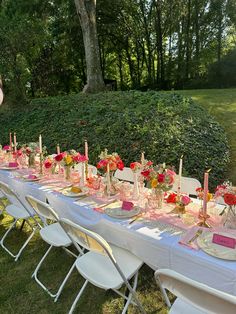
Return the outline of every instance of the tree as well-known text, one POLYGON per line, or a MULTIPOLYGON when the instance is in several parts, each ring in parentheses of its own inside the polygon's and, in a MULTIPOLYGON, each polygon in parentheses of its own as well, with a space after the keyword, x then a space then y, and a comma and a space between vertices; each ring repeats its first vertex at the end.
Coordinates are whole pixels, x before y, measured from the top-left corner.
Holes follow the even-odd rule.
POLYGON ((101 66, 99 49, 97 32, 96 21, 96 0, 74 0, 79 17, 82 30, 84 46, 85 50, 86 66, 87 76, 87 83, 84 88, 82 92, 89 93, 95 93, 101 91, 105 89, 105 85, 103 80, 101 66))

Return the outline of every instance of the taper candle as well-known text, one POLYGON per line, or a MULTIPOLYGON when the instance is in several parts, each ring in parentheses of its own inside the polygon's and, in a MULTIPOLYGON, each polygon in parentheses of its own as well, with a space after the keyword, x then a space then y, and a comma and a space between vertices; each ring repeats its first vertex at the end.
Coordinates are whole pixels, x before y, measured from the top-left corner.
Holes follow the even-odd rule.
POLYGON ((40 133, 39 138, 39 151, 41 155, 42 153, 42 137, 40 133))
POLYGON ((9 143, 10 149, 12 152, 12 134, 10 131, 9 136, 9 143))
POLYGON ((61 145, 57 144, 57 153, 59 156, 60 152, 60 146, 61 145))
POLYGON ((88 144, 86 139, 85 142, 85 156, 88 160, 88 144))
POLYGON ((17 150, 17 145, 16 138, 16 134, 14 131, 14 138, 13 136, 14 140, 14 152, 18 151, 17 150))
POLYGON ((204 177, 204 185, 203 204, 203 208, 202 213, 205 217, 207 213, 207 209, 208 193, 208 188, 209 174, 209 170, 205 172, 204 177))
POLYGON ((181 191, 181 182, 182 174, 183 160, 183 156, 181 156, 179 163, 179 171, 178 176, 179 174, 178 183, 178 193, 182 192, 181 191))
POLYGON ((145 160, 145 156, 143 151, 141 154, 141 164, 144 165, 145 160))

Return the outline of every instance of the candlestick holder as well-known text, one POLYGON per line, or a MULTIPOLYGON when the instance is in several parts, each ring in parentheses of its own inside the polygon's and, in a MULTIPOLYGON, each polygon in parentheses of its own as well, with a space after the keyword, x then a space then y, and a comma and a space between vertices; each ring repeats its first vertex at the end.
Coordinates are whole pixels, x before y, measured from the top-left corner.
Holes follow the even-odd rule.
POLYGON ((207 221, 208 217, 209 219, 210 217, 208 214, 204 213, 200 213, 199 216, 200 221, 197 223, 198 226, 207 228, 211 228, 211 226, 207 221))
POLYGON ((42 176, 43 172, 43 153, 40 153, 40 173, 42 176))

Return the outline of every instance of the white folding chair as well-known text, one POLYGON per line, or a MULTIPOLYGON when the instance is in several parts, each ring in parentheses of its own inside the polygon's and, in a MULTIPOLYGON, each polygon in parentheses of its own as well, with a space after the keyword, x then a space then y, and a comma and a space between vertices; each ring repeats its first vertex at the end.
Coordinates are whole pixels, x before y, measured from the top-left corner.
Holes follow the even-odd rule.
POLYGON ((61 219, 60 223, 71 239, 78 251, 81 253, 80 246, 88 250, 88 252, 79 256, 76 261, 75 265, 80 274, 85 278, 85 282, 80 290, 71 307, 69 314, 72 314, 84 290, 89 282, 94 285, 105 290, 112 289, 119 295, 123 297, 126 301, 124 308, 122 312, 124 314, 127 310, 130 303, 137 305, 141 313, 146 313, 138 299, 135 291, 137 286, 138 272, 143 263, 139 258, 126 250, 109 244, 99 235, 76 224, 67 219, 61 219), (125 295, 118 290, 124 283, 129 292, 128 296, 125 295), (133 288, 129 282, 130 278, 134 278, 133 288))
MULTIPOLYGON (((201 185, 201 184, 197 179, 188 177, 181 177, 181 191, 179 192, 185 193, 191 195, 193 195, 197 196, 197 194, 196 189, 202 186, 201 185)), ((172 189, 174 192, 178 192, 178 185, 179 177, 177 174, 175 177, 175 181, 173 185, 172 189)))
POLYGON ((132 170, 128 167, 124 167, 124 169, 122 171, 118 169, 115 172, 114 177, 115 177, 120 180, 132 182, 133 184, 134 180, 134 175, 132 170))
POLYGON ((35 270, 32 275, 32 276, 41 287, 53 298, 55 303, 57 301, 61 293, 63 288, 69 277, 75 267, 75 262, 71 267, 61 284, 56 293, 51 293, 47 287, 38 279, 38 272, 42 264, 54 246, 55 247, 62 247, 68 252, 75 257, 78 256, 66 248, 72 244, 70 239, 65 232, 58 221, 58 217, 55 211, 47 204, 27 194, 26 199, 30 205, 31 205, 42 221, 43 225, 40 230, 40 234, 43 240, 50 245, 48 249, 44 255, 39 262, 35 270), (50 224, 47 224, 47 220, 54 221, 50 224))
POLYGON ((14 220, 10 227, 5 233, 1 239, 0 244, 3 249, 8 253, 17 261, 19 258, 24 249, 34 235, 37 229, 38 229, 37 225, 33 224, 28 220, 33 217, 33 215, 26 207, 21 201, 16 192, 11 189, 6 183, 0 181, 0 189, 3 195, 7 198, 10 203, 9 205, 6 205, 5 210, 7 214, 14 218, 14 220), (25 222, 31 227, 32 231, 29 236, 16 254, 12 252, 9 248, 8 249, 4 243, 4 242, 11 231, 16 225, 19 220, 23 220, 23 224, 25 222))
POLYGON ((174 314, 217 314, 236 314, 236 296, 230 295, 221 291, 212 288, 206 285, 186 277, 172 270, 166 269, 160 269, 155 272, 155 278, 159 286, 164 297, 166 303, 170 310, 169 313, 174 314), (171 306, 171 304, 165 289, 166 289, 173 293, 177 298, 171 306))

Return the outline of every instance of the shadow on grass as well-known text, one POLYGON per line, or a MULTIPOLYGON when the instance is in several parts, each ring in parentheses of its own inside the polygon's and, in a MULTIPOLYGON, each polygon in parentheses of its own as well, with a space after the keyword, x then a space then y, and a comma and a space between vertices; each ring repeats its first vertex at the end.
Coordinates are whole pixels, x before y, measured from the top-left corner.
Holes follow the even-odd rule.
MULTIPOLYGON (((0 295, 0 313, 9 314, 35 313, 40 314, 49 314, 47 313, 63 314, 68 312, 72 303, 84 281, 84 280, 75 269, 65 286, 58 301, 54 303, 52 298, 44 291, 38 285, 31 277, 34 270, 39 261, 49 246, 36 234, 24 251, 18 262, 14 262, 13 258, 8 255, 1 247, 0 250, 0 280, 1 284, 0 295)), ((74 313, 87 314, 116 314, 121 313, 123 305, 123 299, 111 290, 105 291, 89 284, 83 295, 78 303, 74 313)), ((63 250, 55 247, 49 255, 42 266, 39 273, 39 277, 52 291, 56 290, 68 271, 75 259, 69 255, 63 250)), ((138 288, 137 290, 138 296, 143 304, 147 313, 152 314, 158 313, 163 314, 167 313, 163 300, 154 280, 153 271, 148 266, 144 265, 140 272, 138 288)), ((24 242, 28 235, 29 230, 25 226, 22 231, 18 229, 12 231, 7 242, 9 246, 15 251, 24 242)), ((9 226, 10 218, 5 215, 0 217, 1 222, 0 231, 0 238, 9 226)), ((130 306, 128 313, 132 314, 139 313, 136 307, 130 306)))

